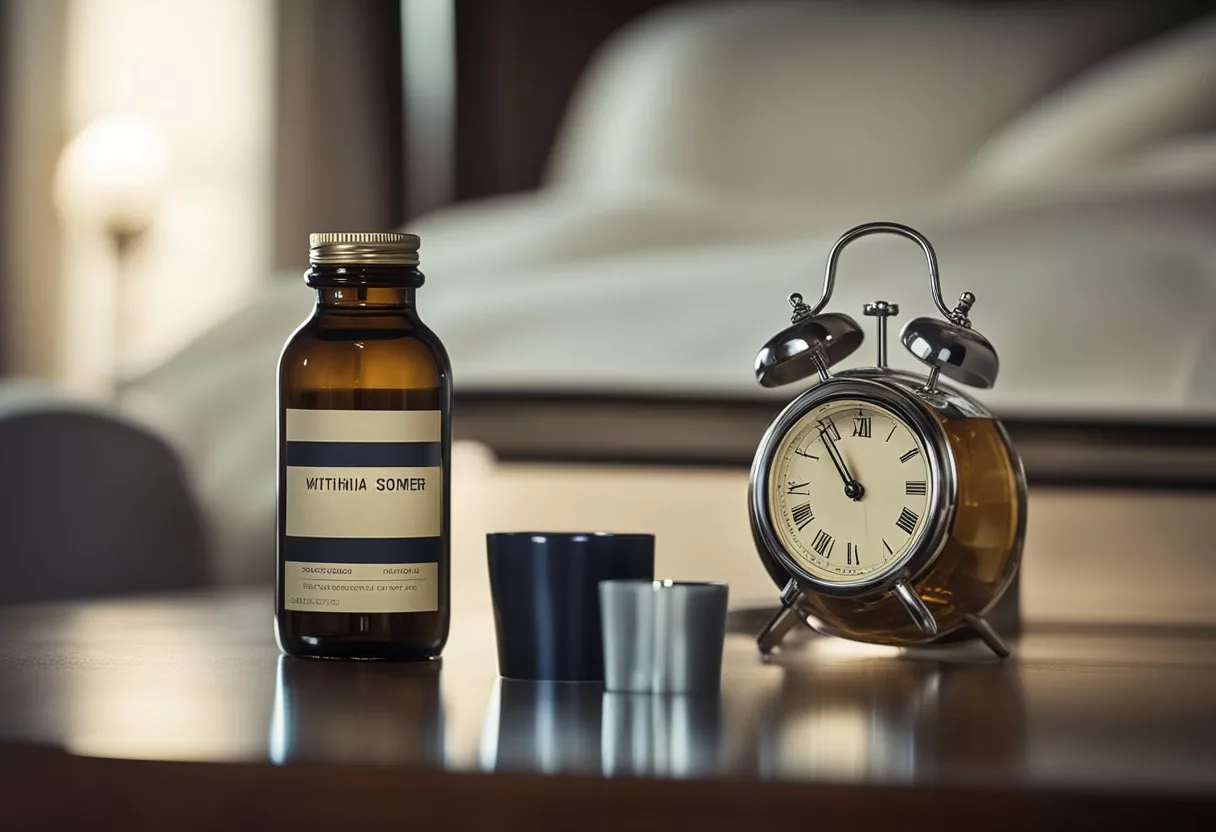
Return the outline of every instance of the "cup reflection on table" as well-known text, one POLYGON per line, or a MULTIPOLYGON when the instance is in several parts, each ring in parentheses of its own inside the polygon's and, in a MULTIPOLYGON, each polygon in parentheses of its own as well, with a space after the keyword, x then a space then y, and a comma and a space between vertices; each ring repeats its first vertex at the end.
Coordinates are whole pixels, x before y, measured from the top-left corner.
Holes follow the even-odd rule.
POLYGON ((719 770, 720 702, 718 695, 700 696, 605 693, 597 683, 532 682, 504 679, 496 681, 483 726, 480 759, 482 769, 489 772, 521 772, 686 777, 712 774, 719 770))
POLYGON ((377 662, 330 662, 283 656, 279 658, 268 754, 275 765, 291 762, 381 763, 423 767, 438 767, 444 764, 444 725, 440 691, 440 662, 397 663, 377 662))
POLYGON ((586 774, 599 771, 602 686, 598 683, 576 682, 525 681, 500 678, 495 684, 484 721, 480 747, 480 765, 483 770, 491 772, 527 772, 586 774))
POLYGON ((605 693, 603 697, 602 770, 606 776, 653 776, 682 778, 712 775, 720 772, 720 722, 721 704, 718 694, 705 695, 605 693))

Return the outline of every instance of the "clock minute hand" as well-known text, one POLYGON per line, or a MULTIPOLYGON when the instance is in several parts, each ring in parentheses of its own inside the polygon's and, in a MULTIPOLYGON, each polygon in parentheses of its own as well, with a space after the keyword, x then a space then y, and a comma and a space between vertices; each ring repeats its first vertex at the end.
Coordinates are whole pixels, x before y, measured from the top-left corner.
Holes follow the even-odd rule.
POLYGON ((844 483, 844 489, 846 496, 855 501, 859 500, 864 493, 864 487, 851 475, 844 460, 827 430, 821 427, 820 435, 832 461, 844 483))

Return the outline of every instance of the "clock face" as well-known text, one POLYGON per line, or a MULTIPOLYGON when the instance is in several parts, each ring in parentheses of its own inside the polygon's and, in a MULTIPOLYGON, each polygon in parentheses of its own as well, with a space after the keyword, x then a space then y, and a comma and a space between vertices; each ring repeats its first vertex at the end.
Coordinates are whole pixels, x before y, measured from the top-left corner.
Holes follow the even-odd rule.
POLYGON ((778 443, 767 483, 771 524, 785 551, 814 578, 829 582, 852 582, 869 578, 900 565, 919 543, 927 524, 931 497, 935 492, 923 442, 904 420, 880 405, 858 399, 838 399, 821 404, 801 417, 778 443))

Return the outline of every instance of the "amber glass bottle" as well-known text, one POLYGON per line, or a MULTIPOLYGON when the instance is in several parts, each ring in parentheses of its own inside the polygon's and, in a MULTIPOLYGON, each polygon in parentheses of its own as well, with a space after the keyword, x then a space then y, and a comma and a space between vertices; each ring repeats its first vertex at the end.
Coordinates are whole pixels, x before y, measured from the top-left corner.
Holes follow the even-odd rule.
POLYGON ((290 655, 324 658, 424 660, 440 655, 449 629, 449 538, 451 366, 440 340, 419 320, 414 295, 425 279, 418 269, 419 237, 401 233, 311 234, 310 265, 304 281, 317 292, 315 311, 289 339, 280 358, 278 383, 279 439, 276 634, 281 650, 290 655))

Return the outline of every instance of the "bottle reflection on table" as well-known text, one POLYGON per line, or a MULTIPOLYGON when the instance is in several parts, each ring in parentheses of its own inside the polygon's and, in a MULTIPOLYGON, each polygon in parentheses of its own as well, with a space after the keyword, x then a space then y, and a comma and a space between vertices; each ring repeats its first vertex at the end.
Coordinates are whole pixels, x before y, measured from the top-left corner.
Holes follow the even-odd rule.
POLYGON ((329 662, 280 656, 269 742, 269 757, 274 764, 297 762, 380 763, 422 767, 441 767, 444 763, 444 724, 440 691, 440 661, 409 663, 360 662, 329 662))

